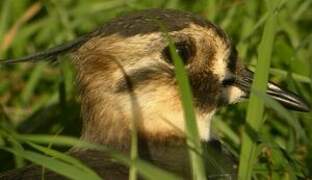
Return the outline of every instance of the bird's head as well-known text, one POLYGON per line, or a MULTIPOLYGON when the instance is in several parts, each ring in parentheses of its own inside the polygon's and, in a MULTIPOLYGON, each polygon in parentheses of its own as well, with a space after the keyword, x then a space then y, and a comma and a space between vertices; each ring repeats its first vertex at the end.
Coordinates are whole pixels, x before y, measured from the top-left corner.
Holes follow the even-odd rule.
MULTIPOLYGON (((94 32, 94 36, 89 40, 77 51, 75 62, 78 72, 78 80, 81 90, 83 116, 86 122, 84 132, 84 136, 88 139, 99 139, 99 134, 103 134, 103 139, 111 139, 115 142, 129 136, 128 134, 131 120, 136 119, 140 135, 151 140, 161 141, 166 139, 183 137, 184 125, 183 111, 174 70, 174 64, 169 49, 169 42, 165 32, 169 35, 176 47, 176 51, 182 59, 188 74, 193 94, 195 110, 200 136, 203 141, 209 139, 210 122, 213 115, 219 106, 237 102, 248 95, 252 77, 252 73, 246 69, 239 61, 237 52, 234 46, 226 35, 220 28, 201 18, 188 13, 171 10, 149 10, 118 18, 94 32), (94 134, 95 126, 99 132, 94 134)), ((281 89, 270 83, 268 92, 275 98, 291 108, 302 110, 307 109, 298 97, 281 89)))
MULTIPOLYGON (((182 59, 189 78, 193 94, 193 102, 200 136, 202 140, 209 140, 209 135, 211 118, 220 105, 235 103, 248 96, 253 74, 245 68, 239 61, 238 55, 234 45, 223 31, 218 27, 200 17, 184 12, 172 10, 164 10, 154 9, 135 13, 115 19, 104 26, 78 40, 48 52, 61 52, 71 50, 79 43, 79 48, 75 49, 74 63, 76 67, 78 83, 80 90, 82 109, 82 115, 84 120, 82 137, 90 141, 102 143, 119 144, 129 140, 130 127, 131 121, 136 120, 139 135, 150 140, 161 141, 168 139, 184 139, 184 120, 178 86, 175 76, 173 61, 170 54, 167 33, 175 45, 176 51, 182 59)), ((268 86, 268 93, 287 107, 307 112, 308 108, 302 100, 294 94, 283 90, 271 83, 268 86)))

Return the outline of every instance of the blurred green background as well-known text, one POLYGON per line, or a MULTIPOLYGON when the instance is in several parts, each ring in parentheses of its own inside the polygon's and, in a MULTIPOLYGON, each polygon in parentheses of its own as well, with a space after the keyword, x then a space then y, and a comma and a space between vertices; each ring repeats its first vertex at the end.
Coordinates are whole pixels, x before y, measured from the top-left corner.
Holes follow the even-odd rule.
MULTIPOLYGON (((208 19, 221 27, 226 31, 238 48, 240 58, 253 70, 256 63, 257 55, 257 48, 261 38, 264 23, 268 15, 266 4, 261 0, 200 0, 196 1, 182 0, 160 0, 156 1, 146 0, 46 0, 39 1, 32 0, 0 0, 0 58, 7 58, 19 57, 52 47, 75 38, 100 26, 114 17, 132 11, 149 8, 171 8, 191 11, 208 19)), ((70 62, 70 57, 64 56, 59 58, 60 61, 52 63, 29 63, 6 66, 0 66, 0 146, 17 146, 2 136, 4 132, 36 134, 61 134, 79 137, 81 122, 79 114, 79 102, 74 81, 74 71, 70 62)), ((307 0, 282 1, 278 14, 277 31, 274 45, 272 62, 270 71, 272 80, 304 97, 311 107, 312 99, 312 0, 307 0)), ((312 177, 312 113, 306 113, 290 112, 294 121, 289 121, 268 108, 265 113, 266 122, 260 134, 260 146, 258 159, 254 173, 258 177, 283 178, 312 177)), ((247 103, 242 103, 237 105, 232 105, 220 110, 214 120, 213 124, 215 132, 236 157, 239 158, 242 128, 244 123, 247 103)), ((26 162, 4 151, 0 151, 0 171, 11 169, 23 166, 26 162)))

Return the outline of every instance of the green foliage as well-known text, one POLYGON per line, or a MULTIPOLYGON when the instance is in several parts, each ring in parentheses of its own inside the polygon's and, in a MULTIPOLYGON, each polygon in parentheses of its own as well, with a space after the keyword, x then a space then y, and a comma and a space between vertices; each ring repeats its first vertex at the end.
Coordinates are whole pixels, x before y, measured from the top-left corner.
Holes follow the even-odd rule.
POLYGON ((276 5, 268 9, 269 14, 264 27, 262 39, 259 45, 258 54, 258 61, 255 74, 254 81, 251 88, 252 91, 250 97, 246 119, 246 123, 245 130, 243 134, 242 144, 240 156, 240 160, 239 173, 238 175, 239 179, 247 180, 251 179, 253 166, 255 162, 256 153, 257 147, 257 139, 253 138, 249 132, 258 133, 264 123, 263 119, 264 105, 264 99, 256 95, 253 91, 258 91, 264 94, 266 91, 267 87, 269 70, 270 66, 271 56, 276 28, 276 5))
POLYGON ((205 180, 206 176, 203 157, 203 151, 200 140, 198 130, 197 123, 194 110, 191 89, 188 77, 183 62, 181 58, 176 51, 176 48, 169 36, 167 34, 170 44, 169 42, 170 51, 175 67, 175 73, 179 88, 181 98, 182 106, 184 110, 185 125, 186 129, 187 144, 190 148, 188 149, 189 151, 190 158, 193 176, 192 176, 194 180, 205 180))
MULTIPOLYGON (((78 0, 57 0, 41 1, 38 12, 30 8, 38 1, 30 0, 1 0, 0 5, 0 58, 17 57, 32 53, 72 39, 83 33, 88 32, 114 17, 130 11, 148 8, 173 8, 195 12, 221 26, 226 31, 238 48, 240 58, 253 70, 256 69, 258 75, 269 70, 272 80, 304 97, 311 106, 312 98, 312 36, 311 32, 312 24, 312 1, 306 0, 281 1, 278 5, 278 13, 274 15, 275 23, 271 22, 272 14, 268 10, 274 7, 272 2, 256 0, 255 1, 207 0, 192 1, 182 0, 161 0, 157 1, 141 0, 94 0, 90 1, 78 0), (254 66, 272 53, 270 69, 267 64, 260 70, 254 66), (268 29, 270 23, 275 26, 275 35, 273 40, 268 29), (31 15, 26 21, 21 21, 27 12, 31 15), (268 44, 263 46, 265 39, 269 40, 268 44), (257 51, 260 41, 263 47, 257 51), (16 22, 22 22, 16 27, 16 22)), ((25 159, 34 162, 51 164, 40 164, 52 169, 56 163, 62 163, 65 169, 69 168, 75 174, 78 168, 80 173, 86 173, 80 177, 98 178, 96 174, 58 151, 64 152, 68 146, 78 143, 78 140, 67 139, 54 137, 55 134, 79 136, 80 129, 79 106, 76 100, 77 95, 73 80, 74 71, 66 57, 59 57, 63 59, 60 64, 34 64, 28 63, 4 67, 0 65, 0 148, 2 149, 0 153, 1 171, 20 167, 26 164, 25 159), (50 143, 67 145, 53 150, 48 148, 50 143), (32 146, 23 146, 24 142, 32 143, 32 146), (18 136, 25 133, 33 134, 29 136, 18 136), (44 137, 38 133, 53 135, 44 137), (50 156, 58 158, 51 160, 50 156), (7 153, 8 150, 14 154, 7 153)), ((259 127, 257 122, 248 122, 253 127, 257 127, 257 139, 250 139, 251 143, 257 145, 252 168, 242 173, 250 173, 251 177, 282 179, 297 179, 311 176, 312 162, 311 146, 312 134, 312 113, 299 113, 286 110, 260 92, 255 91, 253 97, 261 101, 270 108, 264 110, 264 116, 261 111, 252 112, 250 106, 247 115, 247 119, 258 117, 262 120, 259 127)), ((246 146, 242 131, 245 122, 247 103, 242 103, 238 105, 232 105, 222 109, 217 113, 213 125, 223 142, 238 159, 242 147, 246 146)), ((147 177, 158 179, 177 178, 140 160, 135 160, 135 166, 138 172, 143 171, 147 177)), ((115 156, 118 160, 126 162, 124 157, 115 156)), ((55 168, 58 172, 63 169, 55 168)))

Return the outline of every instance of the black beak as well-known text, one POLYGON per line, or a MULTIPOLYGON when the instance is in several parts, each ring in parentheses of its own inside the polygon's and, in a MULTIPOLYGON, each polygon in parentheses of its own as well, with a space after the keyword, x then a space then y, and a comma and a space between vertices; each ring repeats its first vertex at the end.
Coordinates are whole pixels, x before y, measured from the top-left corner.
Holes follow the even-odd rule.
MULTIPOLYGON (((306 102, 300 97, 294 93, 286 90, 281 89, 279 86, 271 82, 268 83, 268 88, 266 93, 283 105, 285 108, 293 110, 305 112, 309 112, 311 110, 310 109, 306 102)), ((239 88, 246 93, 246 97, 250 96, 249 95, 252 82, 254 73, 248 69, 244 69, 240 74, 235 80, 234 84, 239 88)))

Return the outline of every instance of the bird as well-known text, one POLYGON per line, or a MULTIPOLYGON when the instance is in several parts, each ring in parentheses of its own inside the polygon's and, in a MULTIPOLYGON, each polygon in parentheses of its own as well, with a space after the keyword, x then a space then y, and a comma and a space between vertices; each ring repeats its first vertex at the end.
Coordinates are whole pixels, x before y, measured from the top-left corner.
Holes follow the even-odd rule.
MULTIPOLYGON (((77 72, 76 78, 81 104, 81 113, 83 124, 81 139, 92 143, 105 145, 126 153, 130 151, 131 137, 131 121, 135 115, 136 119, 139 143, 139 156, 158 166, 180 175, 186 179, 191 178, 188 155, 186 149, 186 141, 184 117, 177 80, 175 76, 175 66, 170 51, 168 36, 174 45, 176 52, 180 57, 188 76, 193 97, 194 110, 200 139, 203 144, 211 144, 215 152, 221 151, 219 142, 214 140, 211 130, 211 124, 214 114, 220 107, 239 102, 249 97, 253 74, 240 60, 235 45, 228 36, 220 27, 201 17, 188 12, 170 9, 148 9, 117 17, 91 32, 81 36, 74 40, 47 50, 16 59, 1 60, 0 63, 7 64, 32 61, 55 60, 58 56, 68 53, 72 54, 72 62, 77 72)), ((127 168, 107 160, 109 158, 100 156, 98 152, 91 151, 74 148, 69 153, 85 162, 93 168, 105 179, 127 179, 129 174, 127 168), (97 165, 102 163, 102 167, 97 165)), ((289 109, 300 111, 309 111, 309 107, 301 97, 269 81, 267 94, 289 109)), ((21 170, 5 174, 0 179, 36 179, 40 172, 37 167, 29 167, 21 170)), ((237 170, 233 161, 230 157, 226 157, 225 162, 229 162, 228 173, 234 176, 237 170)), ((59 175, 49 171, 48 179, 60 179, 59 175)))

